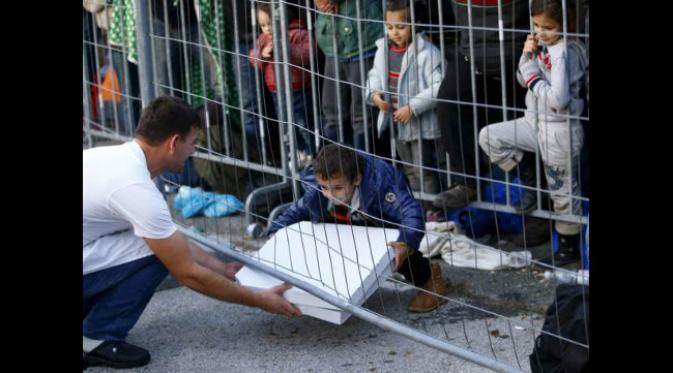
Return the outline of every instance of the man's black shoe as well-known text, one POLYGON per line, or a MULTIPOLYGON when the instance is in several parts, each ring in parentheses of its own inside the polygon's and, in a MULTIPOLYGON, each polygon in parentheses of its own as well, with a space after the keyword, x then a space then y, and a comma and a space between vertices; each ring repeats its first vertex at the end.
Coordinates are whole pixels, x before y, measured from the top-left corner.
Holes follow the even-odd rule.
POLYGON ((150 355, 149 351, 122 341, 106 341, 90 352, 84 354, 84 366, 106 366, 116 368, 131 368, 144 366, 150 362, 150 355))

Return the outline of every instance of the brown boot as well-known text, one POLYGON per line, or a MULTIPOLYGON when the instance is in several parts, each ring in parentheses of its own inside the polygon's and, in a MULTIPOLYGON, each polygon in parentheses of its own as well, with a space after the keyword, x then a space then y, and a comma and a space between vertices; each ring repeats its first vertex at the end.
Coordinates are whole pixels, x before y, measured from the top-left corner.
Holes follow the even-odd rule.
POLYGON ((408 307, 408 311, 414 313, 419 313, 430 312, 448 301, 446 299, 438 297, 433 294, 447 295, 449 290, 449 285, 446 280, 442 277, 440 265, 436 263, 431 263, 431 277, 421 288, 432 293, 430 293, 419 290, 415 297, 411 301, 408 307))

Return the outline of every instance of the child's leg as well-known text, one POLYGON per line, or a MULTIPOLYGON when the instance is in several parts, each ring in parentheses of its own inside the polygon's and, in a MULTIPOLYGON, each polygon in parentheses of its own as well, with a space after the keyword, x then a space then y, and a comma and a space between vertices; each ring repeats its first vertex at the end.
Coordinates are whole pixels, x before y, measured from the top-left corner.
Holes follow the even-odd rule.
MULTIPOLYGON (((550 197, 553 202, 553 211, 563 214, 574 214, 579 215, 581 211, 581 202, 574 197, 579 197, 579 181, 577 175, 579 164, 579 156, 583 141, 582 127, 578 124, 572 125, 569 131, 567 123, 552 123, 540 125, 539 141, 545 168, 545 173, 551 193, 550 197), (572 165, 568 164, 572 158, 572 165)), ((581 229, 581 225, 562 221, 555 221, 554 228, 559 235, 559 245, 554 255, 541 259, 541 262, 558 266, 569 264, 580 260, 579 245, 579 236, 581 229)))
MULTIPOLYGON (((512 171, 514 177, 518 177, 522 185, 533 188, 536 184, 534 165, 534 159, 529 156, 524 157, 524 152, 534 152, 537 147, 537 128, 522 117, 514 120, 490 125, 482 129, 479 136, 480 146, 488 156, 490 161, 506 172, 512 171), (518 169, 514 173, 513 168, 518 165, 518 169)), ((532 189, 522 188, 518 203, 511 205, 517 213, 528 214, 537 207, 537 195, 532 189)))
MULTIPOLYGON (((335 61, 334 57, 325 56, 325 71, 324 69, 325 78, 323 84, 320 104, 324 115, 323 126, 324 124, 323 132, 330 139, 336 141, 338 137, 339 115, 340 107, 338 107, 337 90, 339 91, 340 102, 345 108, 349 100, 349 86, 343 83, 339 84, 335 81, 338 69, 339 80, 344 81, 346 77, 344 73, 343 64, 335 61)), ((346 121, 349 119, 347 115, 342 115, 342 120, 346 121)))
POLYGON ((314 135, 310 132, 313 128, 313 110, 312 101, 308 90, 307 90, 293 92, 293 108, 295 121, 299 126, 295 127, 297 142, 297 149, 307 154, 314 154, 314 135))
MULTIPOLYGON (((415 140, 410 142, 412 149, 414 164, 421 165, 428 167, 436 168, 436 164, 433 160, 435 153, 435 140, 422 140, 421 148, 419 151, 419 145, 417 140, 415 140)), ((428 193, 435 194, 439 192, 439 185, 436 172, 419 168, 418 176, 423 175, 423 192, 428 193)))
MULTIPOLYGON (((414 161, 412 145, 418 145, 411 142, 396 140, 396 145, 397 153, 402 161, 413 164, 415 164, 414 161)), ((409 180, 409 183, 412 190, 416 191, 420 190, 419 168, 407 164, 403 164, 403 168, 404 172, 409 180)))
MULTIPOLYGON (((570 125, 573 130, 569 131, 567 123, 548 123, 540 125, 539 138, 541 154, 545 168, 545 173, 548 183, 554 211, 563 214, 580 214, 581 201, 571 196, 579 197, 579 182, 578 177, 579 157, 583 141, 583 128, 578 124, 570 125), (568 163, 572 154, 572 166, 568 163), (570 144, 570 137, 572 137, 572 148, 570 144)), ((580 224, 557 221, 554 226, 558 233, 565 235, 574 235, 580 232, 580 224)))
POLYGON ((537 131, 534 125, 529 124, 524 118, 519 118, 514 120, 488 125, 479 132, 479 143, 481 148, 487 155, 492 163, 494 163, 507 172, 513 169, 523 158, 524 151, 535 152, 538 144, 537 131))
MULTIPOLYGON (((373 121, 372 108, 363 101, 363 92, 361 86, 365 84, 367 72, 373 67, 374 56, 362 60, 349 62, 347 68, 347 77, 342 77, 342 79, 347 79, 349 82, 355 84, 350 86, 350 115, 353 132, 353 137, 354 147, 363 150, 365 149, 365 142, 364 131, 373 127, 373 121), (361 75, 360 64, 364 66, 364 77, 361 75), (368 127, 365 129, 365 116, 368 127)), ((370 132, 370 139, 374 134, 370 132)), ((342 102, 345 108, 346 104, 342 102)))

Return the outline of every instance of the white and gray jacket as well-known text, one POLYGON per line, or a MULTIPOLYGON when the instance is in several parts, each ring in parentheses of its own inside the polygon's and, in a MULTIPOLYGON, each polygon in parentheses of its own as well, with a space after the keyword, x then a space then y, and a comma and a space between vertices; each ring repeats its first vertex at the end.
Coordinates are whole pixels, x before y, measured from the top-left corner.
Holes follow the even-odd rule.
MULTIPOLYGON (((423 33, 418 33, 404 55, 398 85, 398 107, 409 105, 414 113, 410 123, 396 128, 397 140, 408 141, 417 140, 419 136, 423 139, 435 139, 441 136, 436 114, 434 110, 437 96, 443 77, 441 70, 443 57, 439 49, 423 37, 423 33)), ((366 100, 369 105, 375 105, 372 99, 372 94, 376 91, 390 92, 388 85, 387 58, 385 44, 385 38, 381 38, 376 41, 377 48, 372 69, 368 73, 366 88, 366 100)), ((377 119, 378 137, 387 127, 393 110, 386 112, 380 111, 377 119)))
MULTIPOLYGON (((566 43, 564 38, 554 45, 547 47, 547 53, 537 52, 534 58, 543 79, 538 79, 532 84, 524 80, 520 70, 517 70, 517 80, 523 86, 528 88, 525 100, 526 104, 526 119, 534 124, 536 116, 539 122, 566 122, 569 116, 580 116, 583 112, 585 103, 580 93, 583 88, 587 63, 586 53, 583 44, 577 41, 570 41, 566 51, 566 43)), ((523 53, 520 59, 519 67, 528 62, 530 57, 523 53)), ((578 124, 579 120, 571 118, 570 123, 578 124)))

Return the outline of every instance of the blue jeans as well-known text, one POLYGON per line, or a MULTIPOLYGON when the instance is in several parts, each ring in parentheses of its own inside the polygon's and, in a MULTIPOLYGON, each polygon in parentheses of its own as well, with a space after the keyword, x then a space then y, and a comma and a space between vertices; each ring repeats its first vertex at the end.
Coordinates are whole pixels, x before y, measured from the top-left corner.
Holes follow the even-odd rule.
POLYGON ((102 340, 123 341, 138 320, 158 286, 168 274, 167 268, 153 255, 127 263, 85 275, 83 279, 83 335, 90 339, 102 340))
MULTIPOLYGON (((315 150, 314 139, 314 134, 306 130, 313 130, 313 108, 310 90, 303 90, 301 91, 294 91, 292 97, 292 102, 294 121, 299 127, 295 126, 296 142, 297 150, 310 154, 314 154, 315 150)), ((272 92, 273 100, 275 107, 277 117, 279 117, 280 110, 278 100, 278 92, 272 92)), ((287 130, 289 132, 289 126, 287 130)))
MULTIPOLYGON (((260 141, 258 112, 258 101, 256 85, 255 71, 248 59, 249 50, 253 48, 253 43, 247 43, 243 42, 238 45, 238 56, 231 56, 235 75, 240 74, 234 58, 239 58, 240 68, 241 91, 239 93, 242 103, 242 108, 255 114, 243 113, 244 120, 243 124, 249 141, 260 141)), ((259 78, 262 85, 264 80, 263 76, 260 72, 259 78)), ((234 106, 238 106, 237 102, 234 106)))

